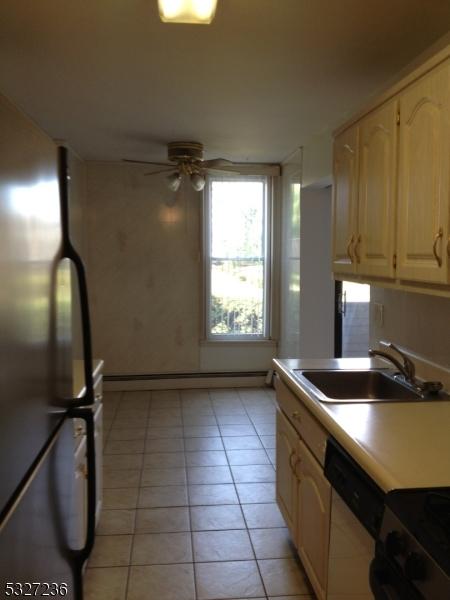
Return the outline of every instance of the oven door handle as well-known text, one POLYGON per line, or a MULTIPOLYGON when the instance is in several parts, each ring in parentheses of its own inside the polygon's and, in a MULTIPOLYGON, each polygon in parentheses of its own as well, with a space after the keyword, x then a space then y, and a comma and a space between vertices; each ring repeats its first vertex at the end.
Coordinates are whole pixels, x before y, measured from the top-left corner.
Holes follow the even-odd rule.
POLYGON ((370 565, 369 577, 371 590, 374 595, 375 600, 400 600, 400 597, 394 587, 390 585, 389 576, 389 572, 385 565, 378 558, 374 558, 370 565))

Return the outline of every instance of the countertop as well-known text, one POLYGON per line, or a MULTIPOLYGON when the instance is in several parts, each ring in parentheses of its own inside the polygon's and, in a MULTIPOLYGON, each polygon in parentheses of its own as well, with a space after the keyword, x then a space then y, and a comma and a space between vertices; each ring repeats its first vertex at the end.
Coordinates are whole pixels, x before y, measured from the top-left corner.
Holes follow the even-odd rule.
MULTIPOLYGON (((84 372, 84 364, 83 360, 73 360, 73 398, 79 398, 83 395, 85 391, 84 372)), ((93 375, 94 385, 96 379, 100 374, 104 365, 104 361, 100 359, 94 359, 92 365, 93 371, 93 375)))
POLYGON ((439 401, 333 404, 320 402, 308 393, 292 373, 292 369, 364 369, 387 366, 385 362, 375 359, 358 358, 352 359, 273 359, 274 366, 281 379, 330 433, 350 454, 384 491, 401 488, 450 486, 450 401, 439 401))

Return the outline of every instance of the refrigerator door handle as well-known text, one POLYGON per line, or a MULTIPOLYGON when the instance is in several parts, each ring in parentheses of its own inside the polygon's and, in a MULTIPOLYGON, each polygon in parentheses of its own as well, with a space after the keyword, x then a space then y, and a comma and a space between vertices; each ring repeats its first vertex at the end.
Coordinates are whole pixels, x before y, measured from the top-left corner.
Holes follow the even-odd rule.
POLYGON ((81 258, 75 249, 70 239, 69 222, 69 202, 68 185, 69 177, 68 168, 67 149, 62 146, 58 146, 58 169, 61 211, 62 235, 62 245, 61 258, 67 258, 72 262, 75 268, 77 276, 80 302, 82 337, 84 370, 85 390, 83 396, 72 401, 71 406, 87 406, 95 403, 92 367, 92 352, 91 329, 86 276, 84 264, 81 258))
POLYGON ((68 417, 83 419, 86 424, 86 447, 87 469, 87 526, 85 543, 82 549, 75 551, 75 560, 77 564, 77 577, 82 578, 82 569, 84 564, 91 552, 94 544, 95 534, 96 508, 96 468, 95 445, 95 436, 94 413, 92 409, 88 408, 71 408, 68 412, 68 417))

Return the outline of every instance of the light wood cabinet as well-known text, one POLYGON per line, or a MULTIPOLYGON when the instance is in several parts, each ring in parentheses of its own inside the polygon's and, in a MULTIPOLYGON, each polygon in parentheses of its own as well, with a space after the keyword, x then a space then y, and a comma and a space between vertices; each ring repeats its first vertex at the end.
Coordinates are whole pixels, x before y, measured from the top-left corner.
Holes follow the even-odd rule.
POLYGON ((319 600, 325 600, 327 588, 327 579, 330 527, 331 501, 331 486, 323 474, 322 469, 304 443, 299 439, 298 446, 298 460, 297 471, 299 471, 298 488, 298 509, 296 538, 298 551, 304 567, 319 600))
POLYGON ((329 546, 331 501, 331 487, 323 474, 322 462, 324 457, 327 433, 309 412, 299 399, 295 397, 278 377, 276 381, 277 398, 280 408, 277 413, 276 451, 277 455, 276 488, 276 499, 290 532, 310 581, 319 600, 326 600, 327 581, 329 546), (295 426, 288 420, 292 418, 295 426))
POLYGON ((398 126, 397 122, 398 108, 398 100, 393 100, 362 119, 360 126, 360 158, 358 212, 358 227, 355 235, 354 254, 358 273, 362 275, 395 278, 395 246, 397 135, 398 126))
POLYGON ((292 536, 295 537, 297 505, 297 480, 294 473, 294 465, 297 458, 296 453, 298 438, 298 434, 281 411, 277 410, 276 446, 276 459, 277 463, 276 478, 276 494, 277 502, 292 536))
POLYGON ((334 157, 333 214, 332 218, 333 224, 333 271, 340 273, 354 273, 356 269, 356 263, 353 251, 356 240, 358 185, 358 148, 359 132, 358 127, 354 126, 346 130, 335 139, 334 148, 334 157))
POLYGON ((353 120, 337 132, 334 145, 333 233, 333 250, 332 269, 337 278, 374 283, 400 289, 450 296, 450 46, 387 92, 357 120, 353 120))
POLYGON ((449 185, 450 113, 450 62, 447 61, 406 89, 400 96, 400 142, 399 165, 398 225, 398 277, 409 280, 438 283, 448 283, 447 252, 447 243, 449 232, 450 205, 449 201, 450 189, 449 185))

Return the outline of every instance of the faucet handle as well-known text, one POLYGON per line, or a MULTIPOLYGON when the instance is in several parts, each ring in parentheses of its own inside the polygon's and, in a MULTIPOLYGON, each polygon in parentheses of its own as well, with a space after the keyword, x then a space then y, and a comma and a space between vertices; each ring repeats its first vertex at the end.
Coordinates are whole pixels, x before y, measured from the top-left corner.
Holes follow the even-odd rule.
POLYGON ((395 351, 402 357, 404 364, 405 370, 407 371, 409 379, 413 380, 415 376, 415 366, 411 359, 394 344, 389 342, 388 347, 389 348, 395 351))

